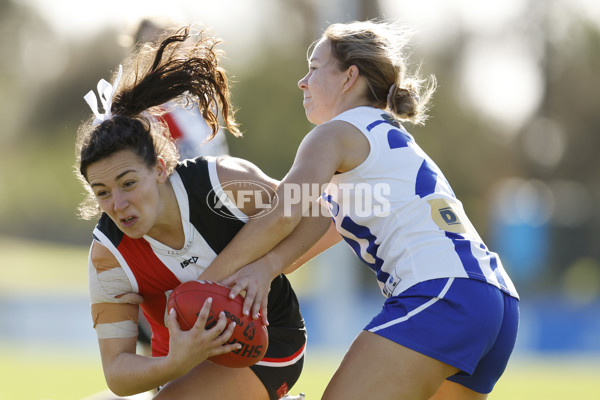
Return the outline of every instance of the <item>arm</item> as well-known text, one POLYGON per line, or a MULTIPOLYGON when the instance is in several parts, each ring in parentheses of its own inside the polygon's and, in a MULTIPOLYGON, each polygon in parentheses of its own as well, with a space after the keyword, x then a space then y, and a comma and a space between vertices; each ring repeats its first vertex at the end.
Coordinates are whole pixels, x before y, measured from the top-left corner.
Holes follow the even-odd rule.
MULTIPOLYGON (((233 186, 232 190, 227 193, 230 202, 234 204, 245 214, 251 217, 265 212, 264 205, 268 205, 275 193, 279 182, 266 176, 258 167, 246 160, 230 157, 219 159, 218 166, 218 174, 220 182, 254 182, 254 185, 248 184, 241 186, 233 186), (254 190, 263 197, 238 195, 239 190, 250 191, 254 190), (265 187, 270 187, 273 191, 269 194, 265 187)), ((278 258, 277 266, 278 270, 273 272, 273 277, 277 276, 286 267, 311 248, 321 237, 332 223, 331 218, 324 215, 330 212, 326 209, 320 209, 318 202, 312 202, 308 215, 302 218, 298 226, 290 236, 280 243, 278 253, 271 256, 278 258)), ((213 263, 200 275, 199 279, 219 282, 231 275, 245 264, 229 264, 218 267, 213 263)))
POLYGON ((350 124, 339 121, 333 121, 317 127, 310 132, 301 143, 292 168, 277 188, 276 196, 271 203, 272 211, 257 218, 251 218, 226 247, 213 261, 205 273, 213 269, 226 271, 230 274, 266 254, 290 234, 308 212, 307 205, 313 203, 320 194, 320 190, 315 193, 299 193, 300 188, 307 183, 316 185, 321 188, 330 181, 332 176, 338 171, 342 172, 350 170, 362 162, 369 150, 369 144, 363 134, 350 124), (306 201, 289 198, 291 194, 307 196, 306 201))
MULTIPOLYGON (((342 237, 336 229, 335 224, 331 222, 328 229, 318 242, 305 253, 291 264, 285 264, 288 265, 282 273, 290 274, 303 265, 318 255, 341 241, 342 237)), ((277 248, 272 251, 272 252, 277 250, 277 248)))
POLYGON ((229 338, 233 330, 232 324, 226 330, 227 318, 221 317, 216 326, 208 330, 204 330, 210 306, 205 304, 194 327, 188 331, 180 331, 174 312, 169 314, 167 322, 170 334, 169 353, 166 357, 148 357, 136 354, 137 332, 137 321, 139 313, 139 305, 143 300, 139 294, 133 292, 128 279, 111 252, 99 243, 94 243, 91 251, 90 276, 90 295, 92 303, 92 315, 98 338, 103 368, 108 387, 115 393, 122 396, 148 391, 166 383, 186 373, 197 364, 214 355, 222 354, 236 348, 231 345, 222 346, 229 338))
POLYGON ((230 297, 234 297, 242 291, 246 291, 243 307, 243 311, 246 316, 252 311, 253 318, 258 318, 260 310, 264 324, 268 325, 267 308, 267 300, 271 281, 281 273, 291 273, 308 261, 335 244, 342 239, 329 218, 319 220, 321 226, 317 227, 313 224, 305 223, 306 217, 298 226, 286 239, 264 256, 242 268, 220 283, 232 287, 230 297), (297 246, 297 242, 307 237, 321 238, 309 249, 297 246))

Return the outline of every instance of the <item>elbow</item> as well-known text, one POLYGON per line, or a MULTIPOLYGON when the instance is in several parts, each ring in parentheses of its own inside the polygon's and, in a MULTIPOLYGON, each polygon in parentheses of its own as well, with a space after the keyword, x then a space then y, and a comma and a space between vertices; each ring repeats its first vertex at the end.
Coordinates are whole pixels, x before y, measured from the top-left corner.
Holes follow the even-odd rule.
POLYGON ((106 382, 108 387, 111 392, 117 396, 122 397, 128 396, 133 394, 134 393, 129 393, 123 388, 118 384, 106 378, 106 382))
POLYGON ((124 397, 134 395, 139 393, 129 388, 127 384, 128 383, 117 377, 112 377, 108 375, 105 375, 105 379, 108 387, 113 394, 120 397, 124 397))

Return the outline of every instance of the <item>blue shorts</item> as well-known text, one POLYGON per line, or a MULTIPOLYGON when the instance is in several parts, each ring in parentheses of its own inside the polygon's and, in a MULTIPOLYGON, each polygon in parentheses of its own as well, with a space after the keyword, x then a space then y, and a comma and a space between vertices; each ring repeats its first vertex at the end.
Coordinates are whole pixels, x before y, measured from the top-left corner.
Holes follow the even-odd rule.
POLYGON ((458 278, 446 278, 426 281, 413 286, 398 295, 387 299, 380 314, 374 317, 365 329, 418 352, 462 370, 447 379, 480 393, 490 393, 504 371, 515 344, 519 321, 519 301, 489 284, 475 280, 458 278))

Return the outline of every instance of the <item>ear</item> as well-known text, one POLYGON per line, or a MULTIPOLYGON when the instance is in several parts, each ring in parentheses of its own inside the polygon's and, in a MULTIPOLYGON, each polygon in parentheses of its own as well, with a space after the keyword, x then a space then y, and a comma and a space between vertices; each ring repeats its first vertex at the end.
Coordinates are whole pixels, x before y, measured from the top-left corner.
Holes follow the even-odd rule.
POLYGON ((163 183, 168 179, 166 164, 163 158, 159 157, 158 157, 156 165, 157 178, 158 182, 163 183))
POLYGON ((346 80, 343 87, 343 91, 345 92, 349 91, 352 87, 354 87, 357 81, 360 74, 359 75, 359 70, 357 66, 355 65, 351 65, 346 71, 346 80))

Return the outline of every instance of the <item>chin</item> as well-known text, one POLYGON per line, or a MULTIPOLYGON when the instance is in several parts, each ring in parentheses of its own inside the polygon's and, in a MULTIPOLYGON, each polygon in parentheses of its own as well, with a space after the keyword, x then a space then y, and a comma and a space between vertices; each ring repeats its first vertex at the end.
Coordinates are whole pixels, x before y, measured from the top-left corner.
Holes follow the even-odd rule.
POLYGON ((146 233, 147 232, 140 232, 140 230, 133 228, 126 228, 120 227, 120 230, 127 236, 132 239, 138 239, 143 238, 146 233))

